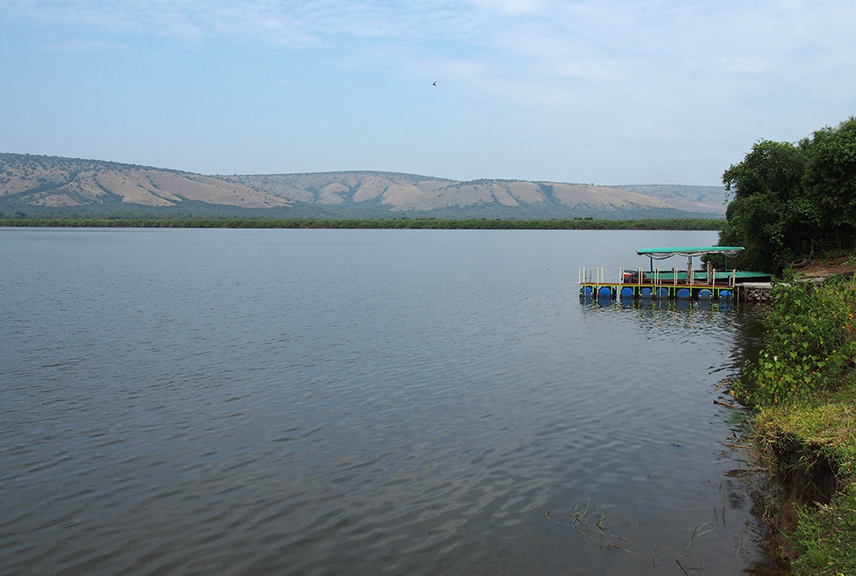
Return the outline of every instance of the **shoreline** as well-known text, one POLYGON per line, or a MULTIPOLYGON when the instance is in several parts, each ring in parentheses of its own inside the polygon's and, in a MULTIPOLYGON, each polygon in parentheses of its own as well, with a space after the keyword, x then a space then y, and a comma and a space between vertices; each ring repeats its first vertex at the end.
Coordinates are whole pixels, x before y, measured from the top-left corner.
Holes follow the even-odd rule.
POLYGON ((227 228, 244 229, 248 228, 317 229, 491 229, 512 230, 516 229, 541 230, 721 230, 726 220, 701 218, 645 219, 612 220, 588 218, 538 219, 509 220, 480 218, 450 219, 401 217, 385 219, 338 219, 282 218, 198 217, 100 217, 54 217, 0 218, 0 227, 168 228, 227 228))
POLYGON ((836 576, 856 574, 856 279, 845 277, 853 266, 849 257, 846 263, 825 265, 825 269, 837 272, 820 284, 796 282, 774 286, 774 302, 764 321, 767 334, 757 362, 744 366, 742 382, 733 385, 732 396, 750 411, 752 427, 749 437, 755 457, 768 478, 767 499, 763 515, 779 557, 789 562, 794 576, 836 576))

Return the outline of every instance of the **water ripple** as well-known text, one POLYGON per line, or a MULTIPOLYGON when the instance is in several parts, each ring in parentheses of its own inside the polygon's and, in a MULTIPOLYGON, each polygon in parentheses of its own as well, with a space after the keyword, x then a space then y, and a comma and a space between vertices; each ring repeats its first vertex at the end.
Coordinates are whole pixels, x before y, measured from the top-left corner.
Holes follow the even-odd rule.
MULTIPOLYGON (((0 563, 10 574, 323 574, 359 572, 393 574, 677 574, 672 561, 699 523, 715 524, 718 536, 693 547, 694 558, 715 573, 736 573, 759 557, 743 524, 753 522, 747 503, 725 472, 738 466, 720 445, 731 433, 726 417, 712 405, 715 386, 743 358, 735 343, 743 329, 738 313, 728 310, 601 307, 579 304, 566 267, 583 253, 604 258, 635 237, 640 245, 657 245, 656 234, 618 236, 565 234, 434 234, 382 231, 263 231, 248 237, 225 231, 166 231, 149 234, 34 231, 3 240, 17 274, 0 279, 10 318, 0 338, 0 454, 0 563), (632 543, 633 555, 613 552, 565 524, 548 521, 588 505, 632 543), (710 515, 718 501, 730 507, 728 526, 710 515)), ((685 245, 704 243, 691 234, 685 245)))

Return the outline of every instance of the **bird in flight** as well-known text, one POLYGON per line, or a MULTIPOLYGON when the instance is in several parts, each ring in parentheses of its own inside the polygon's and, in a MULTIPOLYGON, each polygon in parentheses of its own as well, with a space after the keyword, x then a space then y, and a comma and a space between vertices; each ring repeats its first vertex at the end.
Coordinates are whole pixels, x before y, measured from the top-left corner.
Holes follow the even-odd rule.
POLYGON ((431 84, 434 86, 437 86, 437 81, 435 81, 431 84))

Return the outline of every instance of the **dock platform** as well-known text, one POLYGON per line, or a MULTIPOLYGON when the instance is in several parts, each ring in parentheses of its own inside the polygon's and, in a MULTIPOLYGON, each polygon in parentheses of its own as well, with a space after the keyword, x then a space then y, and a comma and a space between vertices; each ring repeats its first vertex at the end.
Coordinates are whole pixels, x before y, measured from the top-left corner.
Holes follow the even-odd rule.
POLYGON ((622 268, 619 272, 620 282, 605 282, 603 269, 595 269, 596 280, 586 279, 585 267, 580 269, 579 292, 581 298, 606 299, 704 300, 721 301, 735 301, 756 300, 758 291, 770 292, 771 284, 767 282, 740 282, 738 270, 728 274, 721 272, 706 273, 700 270, 692 274, 688 282, 686 272, 679 273, 675 270, 661 274, 658 270, 651 273, 637 272, 628 275, 622 268))

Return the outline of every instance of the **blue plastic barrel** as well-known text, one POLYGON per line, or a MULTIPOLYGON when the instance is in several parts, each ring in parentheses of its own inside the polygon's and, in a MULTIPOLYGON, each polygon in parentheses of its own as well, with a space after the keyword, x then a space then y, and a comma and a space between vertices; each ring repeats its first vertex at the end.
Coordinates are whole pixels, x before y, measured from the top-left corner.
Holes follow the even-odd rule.
POLYGON ((620 295, 622 298, 626 298, 634 296, 633 295, 633 289, 630 287, 625 286, 621 288, 620 295))
POLYGON ((613 293, 611 288, 609 287, 601 287, 598 292, 598 294, 599 298, 609 297, 613 297, 612 296, 613 293))
POLYGON ((690 299, 691 297, 691 293, 690 289, 686 288, 679 288, 675 296, 679 299, 690 299))
POLYGON ((580 290, 580 295, 583 296, 591 296, 593 292, 593 288, 590 286, 582 286, 580 290))
POLYGON ((708 300, 712 298, 712 292, 708 289, 703 289, 698 292, 698 297, 699 299, 708 300))
POLYGON ((658 299, 664 299, 662 300, 668 299, 669 295, 669 292, 667 288, 662 287, 657 289, 656 293, 658 299))
POLYGON ((640 296, 643 298, 650 298, 652 295, 652 289, 648 287, 644 287, 640 289, 640 296))
POLYGON ((733 296, 731 290, 725 289, 727 290, 721 290, 718 295, 720 300, 721 299, 730 300, 733 296))

